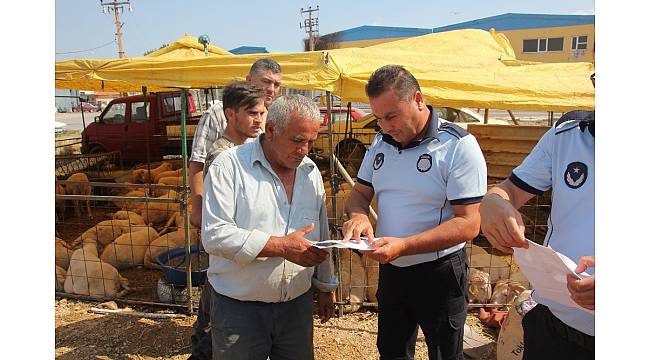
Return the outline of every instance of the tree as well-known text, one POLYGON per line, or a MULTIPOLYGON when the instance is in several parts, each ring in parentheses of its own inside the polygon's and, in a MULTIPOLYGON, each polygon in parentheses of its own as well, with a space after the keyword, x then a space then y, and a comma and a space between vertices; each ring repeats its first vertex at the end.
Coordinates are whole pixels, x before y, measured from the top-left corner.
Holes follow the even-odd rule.
POLYGON ((156 49, 145 51, 146 52, 142 55, 147 56, 149 54, 166 47, 170 45, 168 43, 164 43, 166 44, 163 44, 159 47, 156 49))

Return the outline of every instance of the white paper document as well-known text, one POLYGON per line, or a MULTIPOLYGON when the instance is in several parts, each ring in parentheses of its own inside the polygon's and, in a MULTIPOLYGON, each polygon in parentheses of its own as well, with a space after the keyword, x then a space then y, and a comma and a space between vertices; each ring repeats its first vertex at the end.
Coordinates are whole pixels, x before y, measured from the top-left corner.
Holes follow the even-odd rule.
MULTIPOLYGON (((313 246, 319 248, 323 249, 328 248, 346 248, 360 250, 373 250, 372 246, 371 246, 366 237, 362 237, 360 242, 349 241, 335 240, 328 240, 317 242, 312 242, 313 246)), ((379 238, 375 238, 375 241, 381 239, 379 238)))
POLYGON ((571 299, 567 284, 566 275, 571 274, 580 279, 591 276, 585 272, 577 275, 574 271, 577 265, 570 259, 564 255, 555 251, 550 247, 545 247, 528 240, 529 245, 529 249, 519 248, 514 248, 514 256, 517 264, 523 273, 533 286, 533 289, 542 297, 570 307, 574 307, 594 315, 594 311, 586 309, 578 305, 571 299))

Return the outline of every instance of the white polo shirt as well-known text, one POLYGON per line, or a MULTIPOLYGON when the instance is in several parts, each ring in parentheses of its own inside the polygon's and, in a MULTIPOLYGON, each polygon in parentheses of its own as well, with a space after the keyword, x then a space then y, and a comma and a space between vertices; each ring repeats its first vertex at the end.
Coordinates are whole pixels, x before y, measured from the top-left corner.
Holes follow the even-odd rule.
MULTIPOLYGON (((552 188, 552 206, 548 222, 548 229, 544 244, 565 255, 577 263, 581 256, 595 256, 595 203, 594 199, 595 167, 595 112, 587 111, 573 111, 563 115, 557 122, 540 140, 533 150, 519 166, 513 170, 510 180, 521 189, 532 194, 540 194, 552 188)), ((553 314, 566 324, 588 335, 594 335, 594 315, 547 300, 538 296, 533 291, 533 299, 549 307, 553 314)), ((586 271, 593 275, 593 268, 586 271)))
MULTIPOLYGON (((403 147, 389 135, 379 132, 365 156, 358 174, 357 180, 362 184, 373 187, 378 202, 378 216, 376 236, 406 237, 429 230, 454 217, 451 205, 479 203, 487 190, 487 169, 481 150, 475 138, 457 125, 438 118, 434 109, 428 106, 431 113, 424 138, 403 147)), ((413 265, 434 260, 461 249, 465 246, 465 241, 455 246, 435 252, 404 256, 395 259, 391 264, 402 267, 413 265)))

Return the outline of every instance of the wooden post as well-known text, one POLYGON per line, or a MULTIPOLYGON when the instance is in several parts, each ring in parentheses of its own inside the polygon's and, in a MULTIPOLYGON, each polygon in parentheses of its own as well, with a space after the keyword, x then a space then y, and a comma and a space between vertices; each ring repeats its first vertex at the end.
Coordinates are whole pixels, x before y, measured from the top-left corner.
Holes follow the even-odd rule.
POLYGON ((485 109, 484 118, 484 124, 488 124, 488 117, 489 109, 487 108, 485 109))

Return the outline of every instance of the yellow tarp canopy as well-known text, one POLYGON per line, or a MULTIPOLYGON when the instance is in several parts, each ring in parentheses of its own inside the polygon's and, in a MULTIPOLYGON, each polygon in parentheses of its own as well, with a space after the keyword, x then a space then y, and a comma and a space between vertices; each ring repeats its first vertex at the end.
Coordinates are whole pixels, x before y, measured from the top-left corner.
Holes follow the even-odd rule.
POLYGON ((107 60, 70 60, 55 63, 56 87, 91 90, 138 91, 145 84, 150 92, 168 88, 199 88, 213 86, 222 86, 235 79, 244 79, 252 63, 260 57, 270 57, 279 62, 282 67, 283 87, 330 91, 349 101, 367 101, 364 88, 371 73, 380 66, 387 64, 401 64, 411 71, 418 80, 428 102, 441 106, 491 108, 521 110, 544 110, 563 111, 594 108, 594 90, 588 77, 595 70, 592 63, 536 63, 517 60, 507 38, 501 34, 479 30, 460 30, 421 36, 363 48, 351 48, 312 52, 214 56, 183 59, 139 58, 107 60))
POLYGON ((366 101, 365 86, 371 73, 379 67, 388 64, 399 64, 404 66, 416 77, 428 102, 443 106, 509 109, 514 110, 548 110, 565 111, 575 109, 594 109, 594 89, 589 79, 590 74, 595 71, 592 63, 540 63, 517 60, 508 39, 501 33, 472 29, 429 34, 363 48, 351 48, 331 50, 329 55, 342 74, 340 84, 334 91, 346 101, 366 101))
MULTIPOLYGON (((146 55, 146 57, 153 57, 170 60, 188 58, 205 57, 204 46, 200 43, 196 37, 186 34, 186 35, 172 44, 157 50, 146 55)), ((208 56, 214 56, 233 55, 233 54, 217 46, 208 43, 208 56)))

